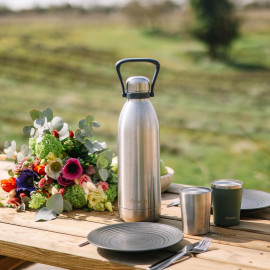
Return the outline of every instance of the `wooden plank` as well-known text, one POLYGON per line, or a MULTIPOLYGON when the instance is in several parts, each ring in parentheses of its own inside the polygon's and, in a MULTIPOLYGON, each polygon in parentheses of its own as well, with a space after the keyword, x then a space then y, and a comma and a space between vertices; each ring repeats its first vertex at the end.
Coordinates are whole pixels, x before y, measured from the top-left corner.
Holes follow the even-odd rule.
POLYGON ((11 270, 20 265, 24 263, 26 261, 18 259, 9 257, 1 256, 0 257, 0 261, 1 269, 6 270, 11 270))
MULTIPOLYGON (((160 251, 150 252, 146 254, 130 254, 101 250, 91 245, 80 248, 76 245, 84 241, 84 237, 79 237, 40 230, 0 223, 0 253, 7 256, 14 254, 20 259, 43 263, 49 264, 70 269, 87 269, 91 268, 96 269, 131 269, 132 267, 144 269, 153 263, 159 258, 166 256, 166 251, 160 251)), ((213 243, 210 247, 208 252, 197 255, 198 258, 219 263, 239 265, 245 267, 251 267, 261 269, 269 269, 270 261, 270 252, 264 252, 248 248, 236 247, 213 243)), ((182 242, 181 246, 197 240, 189 239, 182 242)))

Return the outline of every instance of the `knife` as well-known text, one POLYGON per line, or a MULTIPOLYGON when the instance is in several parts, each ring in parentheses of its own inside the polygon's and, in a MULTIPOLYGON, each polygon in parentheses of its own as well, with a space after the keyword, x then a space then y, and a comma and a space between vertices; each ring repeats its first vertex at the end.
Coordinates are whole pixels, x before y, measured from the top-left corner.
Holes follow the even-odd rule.
POLYGON ((175 202, 174 202, 167 205, 167 207, 179 206, 178 205, 180 204, 180 200, 175 202))
POLYGON ((189 253, 189 251, 193 249, 199 242, 192 244, 190 244, 186 246, 181 250, 175 254, 169 256, 165 258, 164 258, 148 267, 147 270, 160 270, 165 268, 177 260, 178 260, 189 253))

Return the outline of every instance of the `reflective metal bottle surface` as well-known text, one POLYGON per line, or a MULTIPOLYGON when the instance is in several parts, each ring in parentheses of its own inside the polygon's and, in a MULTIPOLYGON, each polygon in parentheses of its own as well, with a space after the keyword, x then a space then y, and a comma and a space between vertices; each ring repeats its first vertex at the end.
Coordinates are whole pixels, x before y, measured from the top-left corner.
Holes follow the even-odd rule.
MULTIPOLYGON (((154 85, 159 69, 159 64, 156 60, 150 59, 124 59, 115 64, 119 69, 118 76, 120 73, 120 65, 127 62, 150 62, 156 64, 156 71, 153 79, 151 91, 150 90, 150 82, 146 77, 138 76, 128 78, 126 84, 126 91, 123 87, 123 96, 127 96, 127 100, 120 114, 118 125, 118 206, 120 218, 126 222, 147 221, 154 221, 158 219, 160 214, 161 204, 160 173, 160 155, 159 132, 159 126, 157 116, 154 108, 150 100, 150 96, 153 96, 153 91, 154 85)), ((122 79, 120 74, 120 82, 122 79)))

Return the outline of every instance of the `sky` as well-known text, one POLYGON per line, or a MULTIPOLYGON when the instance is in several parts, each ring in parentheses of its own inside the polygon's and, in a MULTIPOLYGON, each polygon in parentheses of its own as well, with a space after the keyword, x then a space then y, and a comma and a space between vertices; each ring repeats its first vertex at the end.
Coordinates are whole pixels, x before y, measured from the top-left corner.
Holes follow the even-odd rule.
POLYGON ((16 10, 27 9, 35 6, 46 7, 52 5, 70 4, 73 5, 87 7, 91 5, 97 5, 95 4, 104 5, 124 4, 128 2, 130 0, 0 0, 0 6, 5 6, 11 9, 16 10))

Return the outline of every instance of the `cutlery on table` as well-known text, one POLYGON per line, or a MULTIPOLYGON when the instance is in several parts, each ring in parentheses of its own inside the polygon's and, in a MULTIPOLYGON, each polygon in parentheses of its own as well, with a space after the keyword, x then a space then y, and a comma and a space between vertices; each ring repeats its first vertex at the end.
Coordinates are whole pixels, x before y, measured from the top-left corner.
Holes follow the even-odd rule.
POLYGON ((80 247, 86 246, 86 245, 90 244, 89 241, 85 241, 87 242, 84 242, 78 245, 80 247))
POLYGON ((169 266, 173 263, 181 258, 186 255, 193 254, 197 254, 201 253, 206 252, 213 238, 205 237, 199 242, 194 244, 190 244, 186 246, 176 254, 173 255, 168 258, 163 259, 160 261, 152 265, 148 268, 146 269, 151 270, 160 270, 164 269, 169 266))
POLYGON ((178 199, 178 201, 168 204, 167 207, 171 207, 180 205, 180 201, 178 199))

